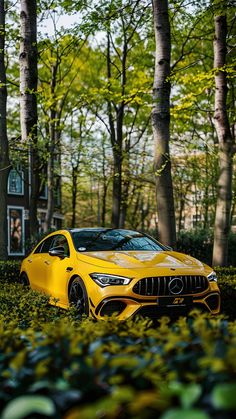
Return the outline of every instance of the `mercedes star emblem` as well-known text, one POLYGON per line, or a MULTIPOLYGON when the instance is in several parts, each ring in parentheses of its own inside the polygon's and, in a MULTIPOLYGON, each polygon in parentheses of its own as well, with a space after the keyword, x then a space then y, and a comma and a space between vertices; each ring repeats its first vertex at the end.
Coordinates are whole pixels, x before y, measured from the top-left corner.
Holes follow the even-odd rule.
POLYGON ((183 291, 184 285, 183 280, 180 278, 176 277, 172 279, 171 280, 168 285, 169 290, 171 294, 175 294, 173 295, 179 294, 183 291))

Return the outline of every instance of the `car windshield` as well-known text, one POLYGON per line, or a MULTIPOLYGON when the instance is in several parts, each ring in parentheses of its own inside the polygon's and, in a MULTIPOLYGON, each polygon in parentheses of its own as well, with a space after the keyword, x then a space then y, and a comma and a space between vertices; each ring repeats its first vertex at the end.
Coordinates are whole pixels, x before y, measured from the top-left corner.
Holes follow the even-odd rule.
POLYGON ((108 229, 98 230, 85 230, 71 231, 71 233, 74 245, 77 251, 81 252, 94 251, 113 251, 111 250, 120 251, 158 251, 165 250, 164 246, 160 245, 157 241, 141 233, 130 230, 108 229))

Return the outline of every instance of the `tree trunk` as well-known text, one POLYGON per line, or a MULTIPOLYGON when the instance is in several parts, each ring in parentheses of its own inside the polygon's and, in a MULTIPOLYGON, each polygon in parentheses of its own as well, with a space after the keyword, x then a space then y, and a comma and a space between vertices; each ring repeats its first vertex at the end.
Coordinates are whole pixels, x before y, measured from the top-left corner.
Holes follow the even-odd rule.
POLYGON ((21 0, 21 6, 20 19, 21 23, 20 62, 20 91, 21 97, 20 102, 21 124, 21 141, 29 144, 30 154, 29 162, 30 180, 30 200, 29 204, 30 218, 30 233, 31 237, 37 235, 38 231, 37 206, 39 193, 40 182, 38 149, 37 136, 37 83, 38 79, 37 64, 37 0, 21 0))
POLYGON ((159 239, 163 243, 174 247, 176 242, 176 236, 175 217, 173 191, 171 172, 171 164, 169 151, 170 129, 170 83, 169 79, 170 75, 171 43, 170 28, 168 12, 168 0, 153 0, 153 7, 154 25, 156 44, 155 73, 154 77, 153 94, 153 105, 152 118, 153 132, 155 147, 154 166, 156 181, 156 189, 159 239))
POLYGON ((51 66, 51 83, 50 88, 52 100, 52 103, 50 111, 49 131, 48 148, 48 152, 47 175, 48 194, 47 205, 47 210, 45 223, 47 231, 50 231, 52 227, 54 208, 54 194, 55 184, 54 180, 55 176, 55 158, 56 136, 56 124, 57 116, 55 100, 55 92, 57 80, 58 62, 58 58, 56 63, 51 66))
POLYGON ((122 185, 121 179, 122 173, 122 149, 119 148, 117 152, 117 143, 113 149, 114 170, 113 177, 113 182, 112 203, 112 226, 113 228, 117 228, 119 227, 120 217, 121 201, 122 185))
POLYGON ((228 240, 230 229, 230 214, 232 199, 232 168, 233 146, 233 140, 230 128, 227 112, 227 76, 224 67, 226 63, 226 51, 227 21, 225 15, 215 16, 214 58, 215 78, 215 104, 214 121, 219 143, 219 172, 216 211, 214 233, 213 262, 213 266, 226 266, 228 257, 228 240))
POLYGON ((122 193, 122 198, 120 216, 120 222, 119 224, 120 228, 125 228, 126 217, 127 215, 128 203, 129 189, 130 181, 127 179, 128 180, 124 180, 123 184, 122 193))
POLYGON ((102 182, 102 195, 101 202, 102 200, 101 219, 101 226, 104 227, 105 227, 106 223, 106 204, 107 196, 108 184, 106 172, 106 163, 105 144, 103 140, 102 145, 102 175, 103 173, 102 182))
POLYGON ((179 212, 178 229, 178 234, 179 234, 182 228, 182 221, 184 220, 184 216, 185 200, 185 195, 184 197, 182 191, 180 194, 180 203, 179 212))
POLYGON ((20 57, 20 90, 21 98, 20 102, 21 120, 21 138, 24 143, 29 143, 30 155, 29 160, 30 182, 30 200, 29 204, 30 220, 30 233, 31 237, 36 235, 38 232, 37 206, 38 202, 40 180, 39 173, 39 162, 37 136, 37 87, 38 80, 37 59, 37 0, 21 0, 21 10, 20 14, 21 28, 20 57))
POLYGON ((78 191, 78 165, 72 167, 72 213, 71 228, 75 228, 76 226, 76 207, 78 191))
POLYGON ((8 253, 7 250, 7 184, 9 168, 9 155, 8 148, 7 127, 6 118, 7 96, 6 80, 5 57, 5 4, 4 0, 0 0, 0 195, 1 199, 0 210, 0 260, 7 260, 8 253))

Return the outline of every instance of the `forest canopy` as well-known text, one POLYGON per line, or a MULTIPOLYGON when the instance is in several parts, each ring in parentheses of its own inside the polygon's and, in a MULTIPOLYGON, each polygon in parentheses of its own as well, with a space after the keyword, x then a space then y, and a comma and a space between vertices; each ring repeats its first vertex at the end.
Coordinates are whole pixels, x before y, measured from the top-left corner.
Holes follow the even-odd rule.
MULTIPOLYGON (((27 166, 31 174, 30 229, 31 238, 39 233, 37 213, 40 198, 47 187, 47 201, 44 232, 54 227, 53 213, 60 211, 63 216, 65 226, 110 226, 130 228, 150 232, 167 244, 173 246, 183 230, 202 229, 214 231, 214 265, 227 265, 227 245, 230 230, 236 225, 236 179, 233 170, 235 147, 235 14, 233 1, 148 1, 144 0, 64 1, 1 1, 1 51, 0 64, 2 117, 0 123, 1 139, 1 195, 6 196, 7 177, 10 168, 18 171, 27 166)), ((6 211, 0 216, 1 237, 7 237, 3 227, 6 211)), ((4 259, 4 242, 0 253, 4 259)))

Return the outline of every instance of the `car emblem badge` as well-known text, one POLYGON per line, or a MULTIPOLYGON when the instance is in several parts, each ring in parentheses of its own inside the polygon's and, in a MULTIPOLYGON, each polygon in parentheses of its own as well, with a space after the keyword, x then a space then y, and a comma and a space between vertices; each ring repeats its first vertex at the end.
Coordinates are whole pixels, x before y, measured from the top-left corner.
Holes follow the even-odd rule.
POLYGON ((183 280, 181 278, 177 277, 173 278, 172 278, 168 285, 169 290, 171 294, 175 294, 173 295, 179 294, 183 291, 184 285, 183 280))

